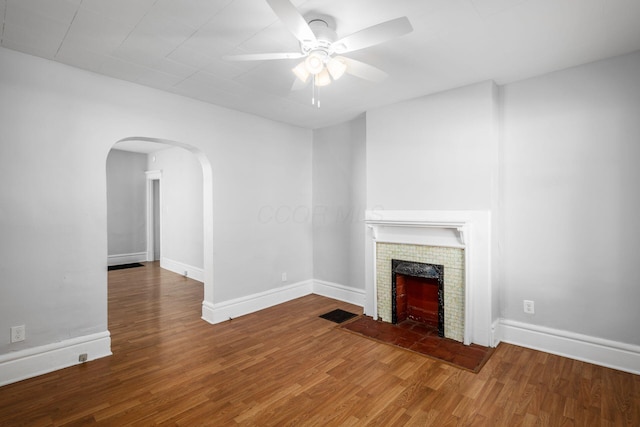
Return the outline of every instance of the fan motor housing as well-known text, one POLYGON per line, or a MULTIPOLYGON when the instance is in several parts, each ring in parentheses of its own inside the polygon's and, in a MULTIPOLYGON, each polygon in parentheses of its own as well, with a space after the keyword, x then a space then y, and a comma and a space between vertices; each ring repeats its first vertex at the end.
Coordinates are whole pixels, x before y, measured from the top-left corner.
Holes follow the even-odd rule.
POLYGON ((301 42, 301 49, 303 53, 308 54, 315 51, 324 51, 327 55, 332 43, 337 39, 337 35, 333 27, 333 19, 326 16, 317 16, 308 18, 308 25, 316 37, 316 41, 309 41, 301 42))

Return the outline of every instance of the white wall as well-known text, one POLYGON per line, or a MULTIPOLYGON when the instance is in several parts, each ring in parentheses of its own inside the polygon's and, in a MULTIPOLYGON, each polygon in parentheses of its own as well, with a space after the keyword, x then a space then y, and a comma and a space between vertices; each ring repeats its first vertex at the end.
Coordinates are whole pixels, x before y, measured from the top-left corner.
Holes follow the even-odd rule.
MULTIPOLYGON (((107 277, 106 158, 114 142, 133 136, 156 137, 191 144, 211 161, 213 187, 214 267, 212 301, 221 301, 281 286, 280 271, 287 268, 290 282, 312 279, 311 222, 280 224, 259 219, 260 207, 268 205, 311 206, 311 131, 267 120, 98 75, 5 49, 0 49, 0 127, 3 141, 0 147, 0 283, 0 374, 4 375, 12 368, 7 361, 53 343, 61 343, 98 333, 103 337, 102 353, 108 352, 107 319, 107 277), (27 341, 9 344, 9 327, 26 324, 27 341)), ((77 353, 70 363, 77 363, 77 353)))
POLYGON ((366 130, 366 119, 362 116, 347 123, 314 131, 313 144, 313 229, 314 279, 342 285, 364 290, 364 212, 366 204, 365 156, 366 130))
POLYGON ((202 168, 196 157, 188 151, 180 147, 168 148, 149 155, 148 170, 161 170, 160 190, 161 206, 161 239, 162 243, 161 254, 161 266, 171 269, 181 274, 192 269, 202 270, 204 266, 203 261, 203 179, 202 168))
POLYGON ((132 254, 146 252, 146 184, 145 173, 147 165, 147 155, 114 149, 109 152, 106 165, 107 185, 107 219, 108 241, 108 255, 117 260, 132 254))
POLYGON ((468 210, 491 209, 495 190, 498 149, 495 124, 495 88, 493 82, 485 82, 380 108, 367 113, 367 143, 366 148, 367 162, 367 205, 369 209, 404 210, 468 210))
POLYGON ((504 140, 502 172, 504 176, 504 259, 505 285, 501 303, 502 317, 516 321, 636 345, 640 344, 640 311, 637 306, 640 296, 640 258, 637 246, 640 241, 640 167, 640 52, 578 67, 507 85, 502 88, 504 123, 504 140), (522 308, 524 298, 535 301, 535 315, 525 315, 522 308))
POLYGON ((214 177, 214 267, 216 282, 214 301, 223 301, 312 279, 312 230, 309 215, 311 211, 311 131, 299 129, 267 121, 261 126, 243 124, 247 119, 237 122, 245 127, 240 134, 252 133, 251 137, 239 144, 237 136, 222 141, 225 147, 221 155, 212 154, 211 158, 215 174, 219 178, 214 177), (287 283, 281 280, 283 271, 287 273, 287 283))

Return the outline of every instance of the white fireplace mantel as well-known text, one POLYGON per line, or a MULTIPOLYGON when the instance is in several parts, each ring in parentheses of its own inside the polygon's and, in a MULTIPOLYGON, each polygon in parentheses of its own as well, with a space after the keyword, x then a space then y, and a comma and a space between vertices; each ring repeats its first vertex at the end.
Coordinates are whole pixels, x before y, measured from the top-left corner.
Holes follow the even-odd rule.
MULTIPOLYGON (((401 227, 405 229, 417 228, 420 229, 428 229, 428 232, 418 233, 421 235, 427 235, 432 240, 436 239, 443 240, 439 246, 447 246, 464 248, 465 244, 466 223, 462 222, 423 221, 413 220, 404 221, 394 220, 386 220, 378 219, 376 220, 365 220, 367 226, 372 230, 373 238, 377 241, 381 239, 381 230, 388 229, 389 233, 391 230, 400 231, 394 227, 401 227), (452 240, 452 235, 447 236, 437 230, 446 230, 455 231, 457 240, 452 240)), ((410 233, 416 236, 419 234, 414 232, 410 233)))
POLYGON ((464 344, 474 343, 485 346, 492 346, 492 323, 491 254, 490 211, 434 211, 396 210, 370 210, 365 213, 365 223, 368 227, 366 255, 366 290, 365 313, 377 319, 376 258, 376 242, 454 247, 465 249, 465 315, 464 344))

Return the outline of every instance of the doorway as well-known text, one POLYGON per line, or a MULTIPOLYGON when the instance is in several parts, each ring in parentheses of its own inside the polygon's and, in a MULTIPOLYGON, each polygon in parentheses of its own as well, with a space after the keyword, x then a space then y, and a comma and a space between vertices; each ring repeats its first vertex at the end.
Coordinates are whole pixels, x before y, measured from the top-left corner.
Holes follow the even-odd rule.
MULTIPOLYGON (((145 137, 129 137, 118 141, 113 145, 119 147, 124 143, 139 149, 131 150, 141 153, 150 153, 163 147, 177 147, 185 149, 195 156, 201 168, 202 174, 202 216, 203 226, 202 230, 203 242, 203 270, 204 298, 202 303, 203 319, 209 321, 206 315, 213 305, 213 175, 210 161, 202 151, 190 145, 175 141, 145 137)), ((162 196, 164 189, 161 170, 147 172, 147 207, 152 206, 147 211, 147 219, 149 215, 157 218, 147 222, 147 228, 151 223, 155 229, 147 230, 147 236, 153 236, 154 243, 147 245, 147 251, 144 255, 147 259, 162 258, 163 254, 163 229, 158 227, 162 222, 162 196)))
POLYGON ((153 223, 153 261, 159 261, 161 257, 160 242, 161 232, 160 209, 160 204, 159 200, 160 194, 160 180, 152 180, 153 188, 152 195, 153 201, 152 205, 153 217, 152 219, 153 223))
POLYGON ((147 261, 160 261, 162 254, 162 238, 161 204, 161 181, 162 171, 146 171, 147 189, 147 201, 146 205, 147 217, 147 261))

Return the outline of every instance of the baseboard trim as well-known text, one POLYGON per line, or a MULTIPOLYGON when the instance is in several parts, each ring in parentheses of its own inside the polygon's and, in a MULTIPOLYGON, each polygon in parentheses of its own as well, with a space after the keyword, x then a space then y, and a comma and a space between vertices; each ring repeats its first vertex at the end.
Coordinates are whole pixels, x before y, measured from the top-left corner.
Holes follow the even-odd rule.
POLYGON ((490 339, 490 346, 494 348, 497 347, 500 342, 500 319, 497 319, 492 322, 491 326, 490 339))
POLYGON ((140 253, 118 254, 112 255, 108 255, 108 266, 127 264, 139 262, 147 262, 147 256, 146 252, 138 252, 140 253))
POLYGON ((82 363, 78 361, 80 353, 87 353, 89 361, 112 355, 111 348, 110 332, 103 332, 70 339, 55 343, 17 351, 6 354, 0 355, 0 386, 12 383, 82 363))
POLYGON ((613 341, 595 337, 539 326, 501 318, 498 327, 498 339, 505 342, 598 365, 640 375, 640 346, 613 341))
POLYGON ((202 319, 212 324, 218 323, 258 311, 298 298, 308 295, 312 293, 313 285, 312 280, 307 280, 283 287, 219 303, 212 304, 207 301, 203 301, 202 312, 202 319))
POLYGON ((313 293, 319 295, 345 302, 364 307, 365 299, 365 292, 364 290, 348 287, 340 284, 318 280, 313 280, 313 293))
POLYGON ((190 278, 199 282, 204 283, 204 272, 202 268, 195 267, 184 263, 163 257, 162 257, 160 261, 160 267, 178 274, 181 275, 185 275, 190 278))

